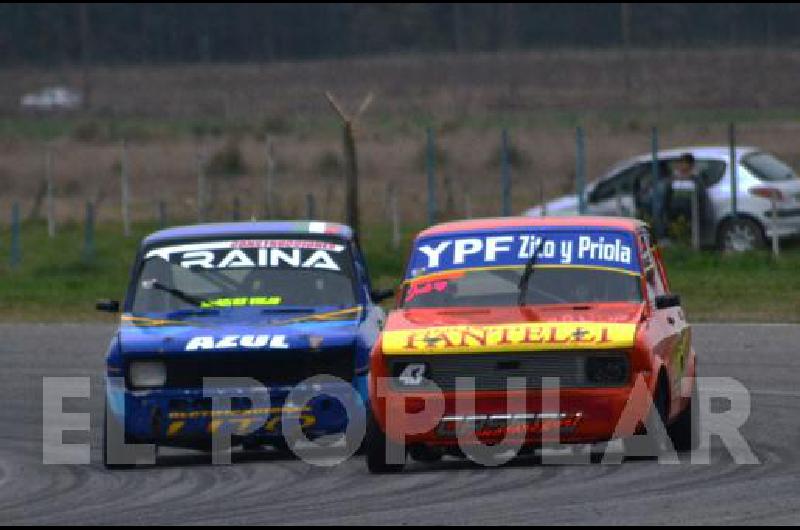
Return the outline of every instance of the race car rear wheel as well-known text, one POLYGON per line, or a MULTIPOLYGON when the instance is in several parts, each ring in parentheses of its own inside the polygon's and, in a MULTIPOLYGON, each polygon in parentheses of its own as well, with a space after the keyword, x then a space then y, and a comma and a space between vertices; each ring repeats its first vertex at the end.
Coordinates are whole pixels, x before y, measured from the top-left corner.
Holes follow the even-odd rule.
POLYGON ((697 390, 697 380, 695 377, 689 404, 686 407, 680 414, 674 423, 668 429, 669 436, 673 443, 675 450, 679 452, 686 452, 696 449, 699 445, 699 400, 697 390))
POLYGON ((387 439, 385 434, 376 421, 370 412, 368 419, 365 444, 366 446, 366 459, 369 472, 375 474, 385 474, 402 472, 405 464, 387 463, 387 450, 393 442, 387 439))

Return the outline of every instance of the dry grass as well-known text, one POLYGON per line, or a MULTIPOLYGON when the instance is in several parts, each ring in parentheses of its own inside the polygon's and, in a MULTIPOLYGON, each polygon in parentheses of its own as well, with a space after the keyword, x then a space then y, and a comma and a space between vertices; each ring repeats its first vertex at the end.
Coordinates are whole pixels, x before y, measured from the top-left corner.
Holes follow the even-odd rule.
MULTIPOLYGON (((194 219, 196 204, 196 159, 198 152, 214 153, 233 138, 240 147, 246 167, 244 175, 211 179, 215 218, 229 218, 234 197, 240 197, 243 216, 259 215, 263 203, 264 131, 273 131, 279 163, 276 190, 283 217, 305 216, 305 194, 315 194, 318 218, 343 219, 341 180, 335 164, 341 144, 335 120, 321 93, 330 89, 351 107, 369 90, 376 91, 376 100, 359 129, 359 153, 363 180, 362 197, 367 221, 385 217, 387 183, 395 182, 404 223, 419 223, 425 220, 424 126, 434 125, 445 162, 439 168, 441 205, 448 216, 463 216, 468 194, 474 215, 494 215, 500 209, 499 172, 496 161, 501 127, 508 126, 525 163, 514 169, 514 210, 519 211, 541 199, 570 190, 574 168, 574 124, 586 126, 589 176, 597 176, 618 159, 649 151, 649 126, 660 125, 662 147, 725 142, 725 120, 738 119, 741 143, 760 145, 795 163, 800 162, 797 133, 800 52, 785 50, 634 51, 627 59, 617 51, 524 52, 511 54, 415 56, 317 62, 249 65, 137 66, 98 69, 92 73, 92 115, 56 119, 79 127, 135 122, 130 149, 134 214, 139 218, 153 218, 158 200, 168 201, 171 218, 194 219), (206 130, 209 121, 220 128, 200 142, 191 131, 206 130)), ((0 71, 0 118, 9 121, 0 140, 0 209, 18 199, 27 213, 44 172, 43 142, 35 134, 15 133, 14 127, 34 129, 46 119, 20 116, 16 106, 20 93, 62 81, 80 86, 78 71, 66 69, 60 71, 10 70, 0 71)), ((108 136, 73 133, 55 139, 58 215, 61 220, 80 218, 85 200, 99 201, 102 218, 119 216, 119 144, 108 136)))

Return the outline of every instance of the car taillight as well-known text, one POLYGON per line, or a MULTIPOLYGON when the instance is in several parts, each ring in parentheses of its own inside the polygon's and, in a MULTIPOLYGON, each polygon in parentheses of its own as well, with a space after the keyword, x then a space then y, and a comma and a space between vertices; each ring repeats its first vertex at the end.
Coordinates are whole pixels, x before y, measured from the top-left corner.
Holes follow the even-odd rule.
POLYGON ((749 192, 751 195, 771 200, 779 201, 783 201, 783 193, 779 189, 771 187, 754 187, 749 189, 749 192))

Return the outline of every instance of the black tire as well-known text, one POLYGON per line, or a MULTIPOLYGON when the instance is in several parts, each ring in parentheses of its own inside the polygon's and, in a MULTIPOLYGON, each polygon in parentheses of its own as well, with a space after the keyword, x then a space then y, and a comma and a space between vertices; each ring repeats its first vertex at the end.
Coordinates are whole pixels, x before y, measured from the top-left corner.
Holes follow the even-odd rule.
POLYGON ((386 460, 387 446, 392 443, 386 436, 371 413, 369 413, 366 434, 366 459, 369 472, 375 474, 384 474, 399 473, 403 471, 404 464, 400 464, 388 463, 386 460))
MULTIPOLYGON (((649 458, 661 455, 670 442, 668 434, 663 432, 650 434, 645 438, 639 436, 623 439, 625 459, 631 459, 649 458)), ((660 420, 662 426, 666 426, 668 420, 669 402, 668 385, 666 377, 662 375, 659 379, 653 400, 653 406, 650 411, 646 423, 649 424, 656 419, 660 420)))
POLYGON ((424 463, 436 463, 442 460, 443 452, 436 448, 427 446, 422 444, 416 444, 409 447, 408 450, 409 455, 413 460, 424 463))
POLYGON ((718 238, 718 246, 720 250, 727 252, 738 252, 762 249, 766 247, 767 242, 763 227, 756 221, 750 218, 739 216, 740 217, 728 219, 722 223, 719 229, 718 238))
MULTIPOLYGON (((109 462, 108 453, 108 446, 109 442, 107 433, 108 431, 109 422, 114 422, 117 429, 122 429, 122 427, 119 423, 114 415, 109 416, 108 407, 108 403, 106 402, 104 411, 103 434, 103 464, 106 469, 111 470, 119 470, 132 469, 136 467, 135 464, 114 464, 109 462)), ((126 444, 128 441, 126 436, 126 438, 126 444)))
POLYGON ((695 376, 692 393, 689 403, 676 420, 668 429, 669 435, 674 447, 677 452, 686 452, 691 451, 699 447, 700 436, 699 435, 699 413, 698 406, 699 400, 697 392, 697 381, 695 376))

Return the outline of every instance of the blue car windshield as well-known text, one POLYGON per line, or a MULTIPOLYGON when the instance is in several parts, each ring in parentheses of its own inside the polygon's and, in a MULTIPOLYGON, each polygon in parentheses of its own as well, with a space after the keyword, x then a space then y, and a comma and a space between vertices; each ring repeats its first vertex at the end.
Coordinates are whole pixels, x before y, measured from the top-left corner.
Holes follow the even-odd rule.
POLYGON ((266 310, 282 310, 322 307, 351 307, 358 303, 358 286, 350 249, 344 242, 320 238, 305 238, 293 235, 268 239, 211 239, 149 247, 144 253, 135 282, 132 309, 133 313, 169 313, 186 310, 215 310, 231 308, 257 307, 266 310))

